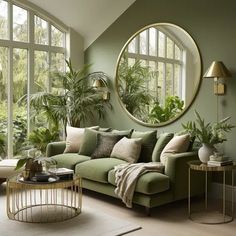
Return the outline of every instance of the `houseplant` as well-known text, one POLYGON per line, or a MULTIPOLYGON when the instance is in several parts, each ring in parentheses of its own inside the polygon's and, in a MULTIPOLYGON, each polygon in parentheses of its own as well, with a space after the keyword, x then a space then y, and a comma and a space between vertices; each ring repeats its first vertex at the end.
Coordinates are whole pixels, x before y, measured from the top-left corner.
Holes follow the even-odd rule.
POLYGON ((182 124, 182 126, 185 130, 191 137, 195 137, 202 145, 198 152, 199 156, 199 159, 204 163, 206 163, 209 159, 209 157, 216 149, 215 145, 221 143, 222 143, 227 140, 226 137, 226 133, 230 131, 230 130, 236 126, 233 125, 228 123, 229 117, 223 119, 218 122, 208 123, 206 123, 204 119, 200 117, 199 113, 195 110, 196 121, 189 121, 185 124, 182 124))
POLYGON ((91 86, 89 79, 88 72, 89 66, 85 64, 82 69, 75 71, 72 66, 71 60, 66 60, 68 71, 64 73, 55 74, 55 77, 61 82, 61 86, 64 90, 64 92, 60 94, 54 94, 46 92, 41 92, 31 95, 31 106, 35 109, 36 113, 40 112, 45 114, 49 121, 51 125, 58 129, 60 124, 62 123, 66 133, 66 125, 70 125, 76 127, 80 127, 81 122, 88 120, 96 114, 98 114, 99 118, 103 118, 107 107, 111 108, 111 104, 107 101, 103 99, 101 94, 97 92, 95 88, 91 86))

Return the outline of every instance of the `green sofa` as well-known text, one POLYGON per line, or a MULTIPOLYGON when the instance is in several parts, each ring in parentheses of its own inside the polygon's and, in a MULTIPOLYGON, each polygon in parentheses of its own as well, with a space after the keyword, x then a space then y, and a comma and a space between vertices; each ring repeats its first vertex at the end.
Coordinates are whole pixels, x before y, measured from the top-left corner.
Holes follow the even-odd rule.
MULTIPOLYGON (((137 182, 137 183, 133 199, 133 203, 144 206, 149 213, 150 208, 151 208, 179 200, 187 198, 188 194, 188 166, 187 162, 198 159, 196 152, 184 152, 186 153, 171 154, 170 158, 167 158, 167 162, 165 168, 164 173, 153 172, 149 172, 142 175, 137 182)), ((80 155, 76 153, 63 153, 66 146, 65 142, 54 142, 47 145, 47 156, 51 157, 57 161, 57 167, 64 167, 74 169, 76 174, 80 175, 82 178, 83 188, 87 189, 118 198, 118 196, 114 193, 116 186, 115 181, 114 166, 125 162, 126 161, 110 157, 106 158, 93 159, 89 156, 84 155, 80 155)), ((191 190, 191 195, 197 195, 202 194, 204 190, 204 179, 198 176, 200 175, 194 176, 194 175, 190 177, 194 187, 191 190)), ((155 153, 155 147, 153 151, 155 153)))

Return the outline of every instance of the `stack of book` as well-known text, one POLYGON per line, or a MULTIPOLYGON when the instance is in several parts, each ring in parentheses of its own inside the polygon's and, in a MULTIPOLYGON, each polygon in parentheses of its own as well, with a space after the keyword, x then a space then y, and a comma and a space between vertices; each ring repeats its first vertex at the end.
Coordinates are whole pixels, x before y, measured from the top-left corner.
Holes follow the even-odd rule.
POLYGON ((73 179, 74 171, 72 169, 64 168, 57 168, 53 169, 49 169, 49 173, 52 173, 50 174, 55 175, 59 177, 61 181, 62 180, 69 180, 73 179))
POLYGON ((221 166, 232 165, 233 163, 233 161, 231 160, 217 161, 215 160, 211 160, 207 162, 208 165, 215 166, 221 166))

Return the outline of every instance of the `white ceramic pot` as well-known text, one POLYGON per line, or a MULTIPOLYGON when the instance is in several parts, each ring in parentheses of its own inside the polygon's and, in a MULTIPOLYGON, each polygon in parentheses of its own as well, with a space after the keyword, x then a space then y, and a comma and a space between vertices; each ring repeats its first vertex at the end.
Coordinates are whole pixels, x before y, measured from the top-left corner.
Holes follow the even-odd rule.
POLYGON ((202 163, 207 163, 209 160, 211 155, 212 155, 215 150, 214 146, 213 146, 203 143, 201 148, 198 150, 198 154, 199 158, 202 163))

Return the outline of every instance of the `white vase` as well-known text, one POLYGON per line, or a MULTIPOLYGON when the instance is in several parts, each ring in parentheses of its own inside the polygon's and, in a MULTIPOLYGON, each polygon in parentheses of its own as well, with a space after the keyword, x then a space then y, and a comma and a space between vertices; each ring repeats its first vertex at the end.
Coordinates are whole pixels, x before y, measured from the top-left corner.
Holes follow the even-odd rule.
POLYGON ((214 146, 212 146, 208 144, 203 143, 201 148, 198 150, 198 154, 199 158, 202 163, 207 163, 209 160, 210 155, 212 155, 215 150, 214 146))

